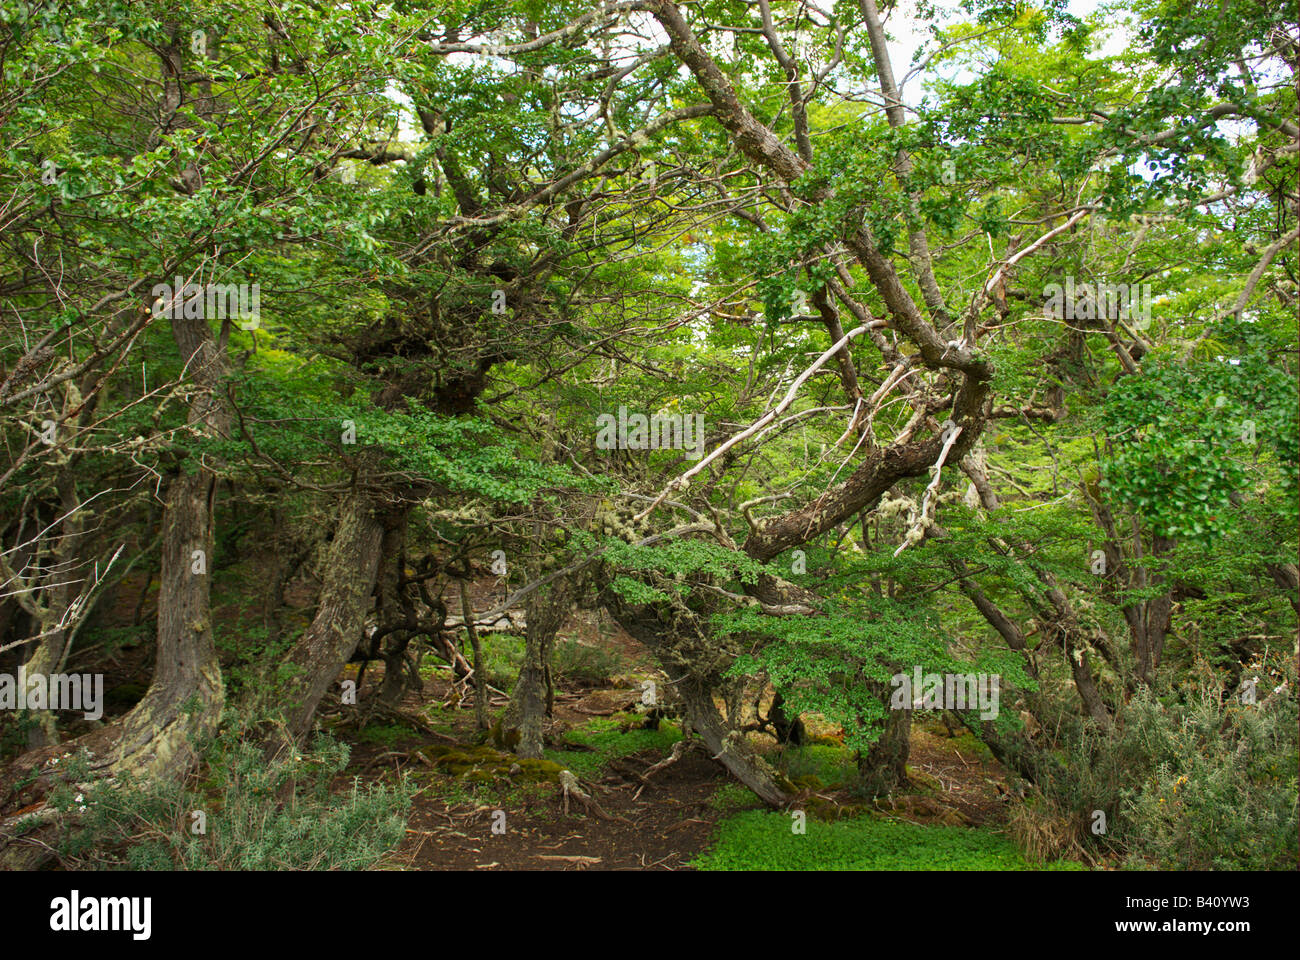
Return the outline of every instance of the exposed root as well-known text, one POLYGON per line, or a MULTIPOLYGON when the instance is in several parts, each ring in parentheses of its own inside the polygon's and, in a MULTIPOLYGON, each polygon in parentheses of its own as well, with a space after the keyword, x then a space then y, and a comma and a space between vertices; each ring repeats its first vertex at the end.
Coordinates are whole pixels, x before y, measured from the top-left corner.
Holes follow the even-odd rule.
POLYGON ((686 751, 693 743, 686 740, 679 740, 673 745, 670 755, 656 763, 639 776, 643 782, 648 782, 650 777, 679 761, 686 751))
POLYGON ((611 815, 604 811, 596 800, 582 788, 576 777, 568 769, 560 771, 559 780, 562 793, 564 814, 569 815, 569 800, 571 796, 579 802, 590 812, 605 820, 631 823, 626 818, 620 815, 611 815))

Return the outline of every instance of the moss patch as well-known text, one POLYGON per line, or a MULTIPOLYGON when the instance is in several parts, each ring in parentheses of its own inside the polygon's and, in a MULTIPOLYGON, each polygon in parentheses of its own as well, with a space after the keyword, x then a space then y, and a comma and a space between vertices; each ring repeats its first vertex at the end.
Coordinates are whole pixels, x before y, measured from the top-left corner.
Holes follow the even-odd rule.
POLYGON ((805 834, 793 834, 791 814, 749 810, 723 820, 716 842, 691 864, 701 870, 1076 870, 1087 869, 1074 861, 1057 861, 1039 869, 1029 864, 1006 836, 988 830, 938 826, 921 826, 863 817, 824 823, 809 815, 805 834))
POLYGON ((437 772, 473 783, 486 783, 500 778, 518 782, 542 782, 557 781, 562 765, 545 759, 521 759, 486 746, 468 746, 428 745, 415 751, 429 761, 437 772))
POLYGON ((590 777, 600 772, 609 761, 651 750, 665 755, 681 737, 680 727, 668 721, 661 721, 657 729, 651 730, 642 728, 624 729, 623 719, 617 716, 606 718, 596 718, 564 735, 564 742, 581 749, 546 750, 545 755, 548 759, 567 767, 578 776, 590 777))

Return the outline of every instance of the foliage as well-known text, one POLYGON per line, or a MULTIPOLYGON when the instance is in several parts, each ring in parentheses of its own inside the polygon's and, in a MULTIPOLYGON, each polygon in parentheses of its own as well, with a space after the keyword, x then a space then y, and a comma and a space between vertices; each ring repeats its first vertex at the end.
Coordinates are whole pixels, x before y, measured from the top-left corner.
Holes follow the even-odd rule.
MULTIPOLYGON (((680 682, 726 697, 733 727, 753 717, 737 697, 781 693, 788 718, 814 713, 844 730, 845 752, 865 768, 886 730, 897 673, 987 673, 1001 678, 998 719, 963 718, 1042 803, 1020 811, 1111 857, 1180 867, 1284 863, 1288 781, 1269 764, 1295 764, 1294 683, 1260 716, 1229 708, 1230 691, 1294 641, 1300 425, 1297 421, 1295 61, 1294 12, 1276 0, 1114 0, 1081 17, 1063 0, 925 0, 916 60, 892 65, 906 103, 882 113, 880 42, 862 5, 677 3, 695 40, 646 46, 657 6, 525 1, 319 5, 292 3, 279 12, 238 0, 0 3, 0 440, 0 667, 36 661, 111 673, 108 721, 175 679, 166 622, 196 634, 228 701, 262 721, 339 608, 350 630, 378 637, 389 663, 458 612, 458 584, 492 578, 493 598, 543 580, 581 607, 607 606, 680 682), (160 314, 152 291, 176 279, 259 288, 257 318, 160 314), (125 576, 191 556, 185 512, 213 543, 206 579, 182 611, 125 576), (1113 283, 1152 291, 1143 316, 1059 315, 1048 290, 1113 283), (649 448, 603 449, 593 425, 621 408, 701 431, 649 448), (362 529, 382 541, 343 557, 339 529, 362 529), (212 478, 210 497, 172 502, 188 477, 212 478), (1086 830, 1093 809, 1108 811, 1114 828, 1101 840, 1086 830)), ((335 819, 400 807, 397 793, 319 797, 299 767, 252 770, 227 717, 213 784, 139 785, 98 800, 105 839, 69 856, 201 864, 235 862, 238 839, 257 862, 344 863, 335 819), (200 795, 237 813, 197 840, 172 827, 200 795)), ((667 749, 676 729, 621 731, 602 721, 571 732, 562 758, 587 775, 626 752, 667 749)), ((90 732, 75 714, 5 717, 0 751, 90 732)), ((600 682, 620 666, 612 652, 561 642, 548 665, 557 677, 600 682)), ((521 637, 484 633, 487 680, 509 691, 524 661, 521 637)), ((788 751, 787 773, 840 778, 830 756, 788 751)), ((361 860, 375 857, 389 826, 363 834, 361 860)), ((347 635, 321 672, 337 672, 351 652, 347 635)), ((831 862, 857 862, 834 841, 831 862)))
POLYGON ((591 685, 603 685, 625 668, 625 659, 618 650, 585 644, 575 640, 562 640, 555 646, 552 669, 554 676, 591 685))
MULTIPOLYGON (((206 870, 365 869, 401 842, 413 791, 404 781, 394 785, 353 783, 343 792, 336 792, 333 782, 348 762, 349 748, 322 734, 308 752, 266 763, 256 743, 231 735, 229 727, 211 748, 199 777, 183 783, 156 780, 100 784, 81 790, 65 784, 52 800, 69 818, 58 848, 62 862, 77 869, 206 870), (203 812, 206 832, 198 833, 194 811, 203 812)), ((74 769, 68 776, 74 784, 78 776, 74 769)))
POLYGON ((1169 704, 1145 694, 1130 703, 1125 741, 1141 745, 1140 765, 1129 766, 1121 792, 1122 812, 1118 829, 1128 832, 1129 863, 1167 870, 1255 870, 1292 869, 1297 859, 1297 771, 1300 761, 1293 730, 1300 721, 1293 697, 1271 696, 1274 679, 1295 686, 1294 668, 1280 672, 1261 669, 1257 703, 1241 703, 1241 693, 1225 689, 1222 677, 1202 668, 1197 679, 1180 686, 1169 704))

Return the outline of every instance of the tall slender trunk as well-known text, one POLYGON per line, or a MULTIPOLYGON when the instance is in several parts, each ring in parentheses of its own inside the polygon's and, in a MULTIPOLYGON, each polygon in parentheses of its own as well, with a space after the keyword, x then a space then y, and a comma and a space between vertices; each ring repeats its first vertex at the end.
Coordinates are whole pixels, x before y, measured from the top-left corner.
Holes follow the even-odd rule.
MULTIPOLYGON (((459 592, 463 620, 467 636, 470 642, 473 659, 473 669, 475 692, 475 707, 476 729, 485 731, 488 727, 487 714, 488 685, 485 670, 481 639, 474 624, 474 614, 470 598, 467 580, 461 579, 459 583, 459 592)), ((540 748, 537 754, 540 758, 540 748)))
MULTIPOLYGON (((155 670, 147 695, 121 720, 121 734, 112 751, 113 769, 143 775, 181 775, 197 760, 197 741, 216 730, 224 703, 224 688, 213 636, 210 600, 215 525, 214 508, 216 477, 201 453, 194 453, 197 469, 188 463, 170 483, 164 504, 155 670)), ((222 346, 217 343, 206 319, 175 317, 171 327, 183 361, 197 389, 189 411, 190 429, 200 437, 223 437, 229 434, 229 414, 221 388, 229 366, 222 346)))
MULTIPOLYGON (((381 628, 393 622, 414 622, 417 618, 413 603, 407 592, 409 588, 402 583, 406 566, 406 543, 408 511, 398 511, 386 521, 381 548, 381 561, 376 592, 377 619, 381 628)), ((414 633, 405 629, 394 629, 383 637, 382 655, 385 666, 384 676, 379 695, 379 703, 396 708, 407 691, 418 685, 418 678, 408 666, 407 650, 414 633)))
MULTIPOLYGON (((64 466, 56 480, 59 496, 59 511, 62 516, 50 555, 53 584, 46 593, 37 622, 37 632, 41 637, 33 649, 25 665, 27 676, 40 675, 48 676, 60 670, 66 656, 71 624, 67 622, 70 608, 85 580, 73 572, 77 564, 84 527, 77 496, 75 476, 69 466, 64 466)), ((35 749, 59 742, 55 713, 50 710, 29 711, 36 723, 28 732, 28 748, 35 749)))
MULTIPOLYGON (((77 488, 80 453, 72 450, 55 476, 55 487, 58 494, 59 520, 50 551, 49 575, 43 591, 44 604, 36 608, 37 633, 41 639, 32 651, 26 664, 27 676, 38 674, 48 676, 64 668, 71 642, 80 622, 89 611, 88 597, 81 596, 82 590, 90 584, 81 561, 81 553, 85 536, 85 521, 77 488), (80 602, 81 616, 74 616, 73 605, 80 602)), ((68 407, 81 403, 83 408, 76 421, 77 430, 88 429, 93 422, 100 395, 92 376, 87 376, 75 387, 65 385, 64 404, 68 407)), ((53 710, 32 711, 37 723, 29 732, 28 747, 34 749, 58 743, 57 721, 53 710)))

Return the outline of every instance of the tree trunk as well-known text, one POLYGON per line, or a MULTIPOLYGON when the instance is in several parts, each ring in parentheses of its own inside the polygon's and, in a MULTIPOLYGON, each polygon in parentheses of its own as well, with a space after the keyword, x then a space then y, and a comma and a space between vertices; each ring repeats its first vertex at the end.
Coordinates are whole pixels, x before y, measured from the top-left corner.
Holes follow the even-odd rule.
MULTIPOLYGON (((470 642, 473 659, 473 674, 475 690, 475 708, 476 730, 486 730, 488 726, 487 717, 488 686, 483 657, 481 640, 474 624, 474 614, 467 581, 463 579, 459 581, 459 593, 461 602, 462 616, 467 636, 470 642)), ((540 749, 536 756, 540 757, 540 749)))
POLYGON ((680 668, 665 661, 661 661, 682 699, 687 719, 692 729, 701 737, 713 758, 721 762, 728 771, 766 803, 777 808, 785 807, 793 798, 789 783, 782 784, 775 772, 755 751, 741 733, 726 728, 714 702, 711 690, 705 685, 690 677, 680 668))
POLYGON ((205 468, 192 475, 177 476, 170 486, 164 510, 156 658, 152 683, 144 698, 122 719, 122 734, 115 751, 114 770, 154 776, 166 768, 178 775, 197 761, 197 739, 216 731, 224 699, 224 689, 213 637, 210 607, 210 586, 213 533, 212 503, 216 478, 205 468))
MULTIPOLYGON (((401 582, 405 574, 407 521, 409 513, 401 511, 386 522, 381 547, 381 561, 376 592, 378 620, 381 629, 390 623, 415 621, 416 614, 401 582)), ((379 695, 380 704, 395 708, 408 690, 418 683, 418 676, 413 678, 407 664, 406 652, 413 634, 408 630, 396 628, 383 637, 382 655, 385 666, 384 678, 379 695)))
POLYGON ((1276 585, 1287 594, 1288 599, 1296 613, 1300 615, 1300 572, 1298 572, 1296 564, 1285 563, 1283 564, 1267 564, 1266 568, 1276 585))
POLYGON ((555 636, 567 618, 573 602, 574 590, 571 582, 561 579, 533 593, 527 602, 525 635, 526 641, 525 659, 506 709, 493 737, 499 744, 510 747, 520 757, 541 758, 543 745, 543 728, 548 702, 548 674, 555 636))
MULTIPOLYGON (((201 464, 192 472, 183 471, 171 481, 164 508, 155 667, 152 682, 144 698, 121 720, 121 735, 114 748, 113 771, 142 775, 182 775, 197 761, 197 740, 216 731, 224 702, 224 688, 212 630, 210 600, 215 525, 214 508, 216 476, 197 456, 201 464)), ((172 320, 172 331, 181 356, 198 390, 191 403, 188 423, 197 434, 208 437, 229 436, 229 414, 221 388, 229 367, 223 349, 214 339, 207 319, 177 317, 172 320)))
MULTIPOLYGON (((379 566, 384 529, 369 498, 354 490, 343 501, 333 539, 328 551, 318 606, 312 622, 289 654, 288 660, 297 670, 286 691, 285 729, 292 742, 301 742, 310 729, 315 712, 326 691, 335 680, 354 651, 361 637, 365 618, 370 608, 379 566)), ((286 746, 273 743, 272 749, 286 746)))
POLYGON ((788 716, 784 708, 784 699, 779 691, 776 691, 769 709, 768 718, 771 723, 779 743, 794 746, 802 746, 805 739, 805 730, 803 722, 797 714, 792 717, 788 716))
MULTIPOLYGON (((84 526, 76 491, 75 475, 66 466, 55 480, 60 495, 59 510, 63 518, 55 536, 50 558, 52 575, 45 579, 54 581, 44 593, 45 601, 36 620, 37 634, 41 636, 25 665, 28 677, 37 674, 48 676, 60 670, 65 659, 72 624, 65 622, 71 606, 85 580, 73 572, 77 567, 84 526)), ((58 743, 57 720, 52 710, 28 711, 37 724, 28 732, 28 748, 34 749, 58 743)))
MULTIPOLYGON (((910 749, 911 709, 891 710, 887 712, 884 730, 874 745, 858 759, 859 789, 870 796, 886 795, 907 786, 906 763, 910 749)), ((879 696, 887 699, 889 693, 882 689, 879 696)))

